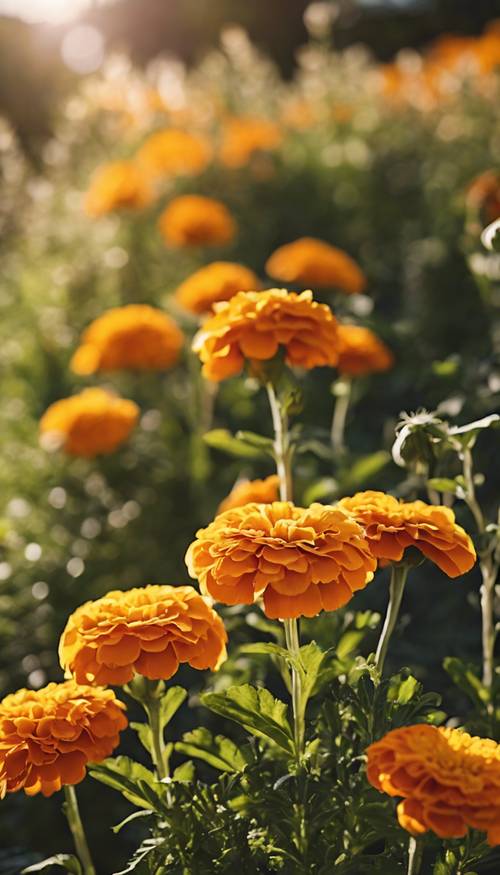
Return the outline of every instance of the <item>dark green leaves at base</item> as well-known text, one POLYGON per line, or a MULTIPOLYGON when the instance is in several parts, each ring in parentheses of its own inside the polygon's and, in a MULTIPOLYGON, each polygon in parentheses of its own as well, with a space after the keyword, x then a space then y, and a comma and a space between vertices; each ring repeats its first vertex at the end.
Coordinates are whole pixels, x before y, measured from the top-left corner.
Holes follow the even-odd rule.
POLYGON ((239 724, 252 734, 273 743, 289 755, 293 755, 294 751, 293 735, 288 717, 288 708, 285 703, 273 697, 269 691, 263 688, 257 688, 245 683, 244 685, 232 687, 220 694, 208 693, 202 696, 202 701, 210 710, 239 724))

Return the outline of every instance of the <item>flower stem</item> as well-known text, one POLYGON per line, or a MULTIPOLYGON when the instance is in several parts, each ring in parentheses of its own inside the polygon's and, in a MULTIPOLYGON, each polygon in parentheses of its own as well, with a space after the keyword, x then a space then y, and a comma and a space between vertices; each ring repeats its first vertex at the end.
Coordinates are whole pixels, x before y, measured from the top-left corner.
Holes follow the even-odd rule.
POLYGON ((74 786, 67 784, 64 788, 65 801, 64 810, 73 838, 77 855, 82 866, 83 871, 83 875, 96 875, 96 871, 92 861, 80 815, 76 793, 74 786))
POLYGON ((420 872, 423 855, 423 845, 422 841, 411 836, 409 840, 408 851, 408 866, 407 875, 416 875, 420 872))
POLYGON ((392 565, 391 570, 390 590, 389 601, 383 628, 381 633, 376 652, 376 664, 381 674, 382 673, 390 639, 396 624, 399 612, 409 568, 405 565, 392 565))
MULTIPOLYGON (((302 680, 299 672, 295 665, 292 665, 291 677, 292 681, 292 704, 294 720, 294 735, 297 757, 299 760, 303 754, 305 729, 304 722, 304 711, 302 701, 302 680)), ((288 651, 298 660, 300 657, 300 648, 298 623, 297 619, 286 619, 283 621, 285 630, 285 638, 288 651)))
POLYGON ((352 391, 352 380, 347 377, 342 377, 335 385, 335 390, 336 397, 331 427, 331 441, 334 452, 339 453, 344 450, 344 439, 345 427, 352 391))
POLYGON ((151 697, 145 706, 151 730, 151 751, 153 763, 160 780, 163 780, 169 777, 168 768, 165 753, 165 745, 161 721, 161 700, 157 698, 151 697))

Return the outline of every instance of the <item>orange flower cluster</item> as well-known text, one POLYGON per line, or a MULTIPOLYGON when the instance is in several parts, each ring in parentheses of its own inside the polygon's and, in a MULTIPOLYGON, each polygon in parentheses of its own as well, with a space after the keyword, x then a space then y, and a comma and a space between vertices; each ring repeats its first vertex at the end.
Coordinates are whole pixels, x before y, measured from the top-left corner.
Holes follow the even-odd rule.
POLYGON ((212 151, 210 144, 203 138, 180 129, 172 128, 153 133, 145 142, 137 154, 137 162, 146 172, 154 177, 168 176, 182 174, 197 174, 203 172, 211 161, 212 151))
POLYGON ((334 287, 348 294, 362 293, 366 286, 366 277, 353 259, 344 251, 316 238, 304 237, 278 248, 269 258, 265 266, 268 275, 280 281, 314 287, 334 287))
POLYGON ((122 369, 159 370, 171 367, 178 360, 183 343, 183 335, 177 325, 169 316, 158 309, 142 304, 134 304, 109 310, 92 322, 83 334, 81 344, 71 360, 71 367, 74 372, 81 375, 87 375, 100 371, 113 371, 122 369))
POLYGON ((430 505, 422 501, 404 502, 382 492, 366 491, 340 501, 339 506, 349 513, 363 526, 373 555, 383 563, 400 561, 409 547, 416 548, 450 577, 456 577, 470 570, 475 563, 476 555, 472 540, 460 526, 456 524, 453 511, 447 507, 430 505))
POLYGON ((340 347, 339 352, 338 369, 342 374, 358 376, 380 371, 385 371, 392 367, 394 362, 393 355, 386 345, 369 328, 353 325, 339 324, 338 329, 340 347))
POLYGON ((247 117, 236 117, 228 120, 223 127, 222 140, 220 151, 220 159, 227 167, 238 168, 246 165, 254 153, 258 151, 271 151, 279 147, 282 140, 282 133, 280 128, 275 122, 261 118, 247 117))
POLYGON ((215 303, 228 300, 240 291, 259 290, 261 286, 259 279, 253 271, 237 263, 222 261, 217 261, 202 267, 187 278, 177 289, 175 295, 177 301, 185 309, 196 314, 202 314, 210 311, 215 303))
POLYGON ((80 683, 123 685, 138 674, 151 679, 168 679, 176 673, 180 663, 188 662, 194 668, 216 670, 225 658, 227 637, 221 618, 191 586, 152 585, 125 591, 112 591, 100 599, 83 604, 70 616, 60 641, 59 654, 62 667, 80 683))
POLYGON ((106 391, 99 388, 89 388, 76 395, 56 402, 49 407, 40 421, 40 433, 44 444, 49 448, 62 448, 70 455, 89 457, 112 452, 127 439, 137 422, 140 410, 134 402, 117 397, 106 391))
POLYGON ((371 554, 362 529, 352 517, 337 508, 315 504, 307 509, 298 507, 289 502, 274 502, 269 504, 253 503, 221 513, 208 527, 197 532, 197 540, 190 545, 186 557, 189 574, 198 579, 203 592, 226 604, 252 604, 263 595, 265 615, 272 618, 292 618, 317 615, 321 610, 335 610, 348 602, 356 590, 361 589, 372 579, 376 563, 371 554))
POLYGON ((103 165, 97 169, 85 198, 84 206, 88 216, 99 217, 115 210, 124 209, 141 209, 149 205, 153 199, 154 193, 149 181, 140 168, 133 161, 117 161, 103 165))
POLYGON ((214 246, 228 244, 234 237, 237 230, 236 222, 227 208, 222 202, 211 198, 197 195, 183 195, 173 199, 161 215, 159 219, 159 229, 166 243, 170 245, 179 247, 202 246, 214 246))
POLYGON ((286 361, 290 365, 309 369, 318 366, 335 366, 338 359, 338 347, 337 322, 327 306, 314 301, 310 290, 299 294, 280 289, 274 289, 262 292, 241 292, 228 301, 214 305, 215 314, 207 320, 193 340, 193 350, 198 353, 203 365, 203 374, 208 379, 219 381, 241 372, 245 359, 262 361, 272 359, 282 346, 286 352, 286 361))
POLYGON ((367 776, 373 787, 392 796, 403 797, 397 808, 398 819, 401 826, 416 837, 430 829, 441 838, 463 837, 469 828, 485 831, 489 845, 500 845, 500 746, 492 740, 474 737, 460 730, 434 727, 429 725, 414 725, 394 730, 368 748, 367 776))
POLYGON ((481 213, 484 220, 484 224, 488 224, 500 217, 500 173, 493 170, 489 170, 474 179, 468 189, 466 198, 467 206, 481 213))
POLYGON ((111 754, 119 742, 119 734, 128 724, 123 712, 125 707, 110 690, 77 685, 72 679, 63 683, 52 683, 37 691, 22 689, 0 701, 0 788, 2 797, 8 792, 15 792, 22 789, 31 796, 40 792, 45 796, 50 796, 64 785, 75 785, 84 779, 88 762, 100 762, 111 754))
POLYGON ((279 477, 276 475, 272 475, 264 479, 246 480, 238 481, 229 494, 220 505, 218 509, 218 514, 223 513, 225 511, 251 503, 270 503, 279 499, 279 477))

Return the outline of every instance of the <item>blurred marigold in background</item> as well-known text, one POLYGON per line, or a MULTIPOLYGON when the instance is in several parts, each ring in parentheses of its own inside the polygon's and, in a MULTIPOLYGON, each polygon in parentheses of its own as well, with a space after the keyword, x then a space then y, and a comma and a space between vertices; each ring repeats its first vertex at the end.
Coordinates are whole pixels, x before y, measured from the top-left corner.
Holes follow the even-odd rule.
POLYGON ((183 195, 173 199, 159 217, 159 229, 166 243, 170 245, 179 247, 202 246, 214 246, 228 244, 234 237, 238 227, 228 208, 221 202, 212 198, 196 195, 183 195))
POLYGON ((292 618, 317 615, 321 610, 335 610, 348 602, 356 590, 363 589, 372 578, 376 563, 371 554, 361 526, 351 517, 338 508, 314 504, 307 509, 295 506, 290 502, 275 502, 268 504, 253 503, 221 513, 208 527, 197 532, 197 540, 190 545, 186 557, 189 574, 198 579, 202 590, 218 601, 229 605, 253 603, 263 595, 265 614, 271 618, 292 618))
POLYGON ((93 178, 89 189, 86 194, 84 204, 85 210, 89 216, 98 217, 113 211, 123 209, 139 210, 149 205, 154 197, 154 192, 149 181, 141 169, 133 161, 116 161, 104 165, 98 168, 93 178))
POLYGON ((51 795, 65 785, 75 785, 85 778, 87 764, 100 762, 110 755, 119 743, 119 733, 128 725, 124 713, 125 705, 116 698, 114 691, 78 685, 72 679, 62 683, 52 683, 39 690, 22 689, 0 701, 0 788, 3 794, 23 790, 30 796, 40 792, 45 796, 51 795))
POLYGON ((249 503, 270 503, 279 499, 279 477, 276 475, 272 475, 264 479, 246 480, 238 481, 229 494, 220 504, 217 513, 219 514, 231 509, 242 506, 249 503))
POLYGON ((59 654, 62 667, 80 683, 123 685, 138 674, 151 679, 168 679, 176 673, 180 663, 189 663, 193 668, 216 670, 225 658, 227 636, 221 619, 197 591, 190 586, 151 585, 126 591, 111 591, 101 598, 82 605, 69 618, 59 644, 59 654))
POLYGON ((369 328, 353 325, 339 324, 338 331, 340 347, 339 351, 338 370, 343 374, 357 376, 390 369, 394 363, 393 355, 386 345, 369 328))
POLYGON ((139 408, 134 402, 120 398, 98 387, 85 389, 81 393, 55 402, 47 409, 40 422, 40 432, 43 445, 48 449, 62 448, 67 454, 91 458, 100 454, 111 453, 128 438, 136 424, 139 416, 139 408))
POLYGON ((141 304, 133 304, 108 310, 89 325, 82 335, 81 343, 71 360, 71 368, 76 374, 87 375, 100 371, 114 371, 123 369, 144 370, 160 370, 172 367, 178 360, 184 341, 183 334, 176 324, 167 314, 156 308, 141 304))
POLYGON ((366 286, 366 277, 353 259, 345 252, 321 240, 310 237, 304 237, 278 248, 267 260, 266 269, 269 276, 284 282, 314 287, 334 287, 348 294, 362 293, 366 286))
POLYGON ((393 797, 403 797, 397 808, 398 819, 401 826, 416 837, 430 830, 442 838, 452 838, 465 836, 469 828, 485 831, 489 845, 500 845, 500 746, 494 740, 471 736, 461 730, 430 726, 423 724, 394 729, 367 749, 367 777, 373 786, 393 797))
POLYGON ((220 151, 220 158, 225 167, 238 168, 246 165, 254 153, 258 151, 272 151, 280 146, 283 136, 280 127, 274 122, 263 118, 245 117, 227 119, 223 127, 220 151))
POLYGON ((372 554, 384 564, 401 561, 408 547, 414 547, 450 577, 456 577, 469 571, 475 563, 476 555, 471 538, 455 521, 454 513, 449 507, 429 505, 422 501, 404 502, 382 492, 366 491, 340 501, 339 506, 352 515, 364 528, 372 554))
POLYGON ((314 301, 310 290, 299 294, 281 289, 273 289, 261 292, 240 292, 229 301, 215 304, 215 314, 207 320, 194 338, 193 349, 198 353, 203 365, 203 374, 208 379, 218 381, 242 372, 245 359, 261 361, 272 359, 282 346, 285 350, 287 364, 309 369, 318 366, 335 366, 338 359, 338 343, 337 322, 328 306, 314 301))
POLYGON ((144 143, 137 153, 136 160, 143 170, 154 177, 188 174, 198 174, 204 171, 210 162, 212 155, 212 149, 209 143, 203 138, 179 129, 172 128, 153 133, 144 143))
POLYGON ((259 279, 253 271, 246 267, 232 262, 218 261, 207 265, 194 272, 176 289, 175 296, 178 303, 185 309, 197 315, 211 311, 214 304, 220 301, 227 301, 240 291, 259 290, 261 286, 259 279))
POLYGON ((500 172, 489 170, 475 178, 468 188, 466 196, 467 207, 480 213, 485 225, 491 223, 500 217, 500 172))

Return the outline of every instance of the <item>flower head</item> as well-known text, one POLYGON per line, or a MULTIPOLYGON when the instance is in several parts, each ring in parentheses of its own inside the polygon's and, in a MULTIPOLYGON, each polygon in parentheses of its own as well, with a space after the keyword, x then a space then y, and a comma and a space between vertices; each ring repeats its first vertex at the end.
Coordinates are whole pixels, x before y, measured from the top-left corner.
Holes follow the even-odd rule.
POLYGON ((75 785, 84 779, 88 762, 100 762, 111 754, 119 742, 119 734, 128 724, 123 712, 125 707, 110 690, 77 685, 72 679, 62 683, 52 683, 39 690, 22 689, 0 701, 0 784, 4 792, 15 792, 22 789, 30 796, 40 792, 45 796, 50 796, 64 785, 75 785))
POLYGON ((337 508, 315 504, 307 509, 298 507, 289 502, 274 502, 269 504, 253 503, 221 513, 208 527, 197 532, 197 540, 190 545, 186 557, 189 574, 199 580, 202 591, 225 604, 252 604, 263 595, 265 615, 272 618, 290 618, 316 615, 322 610, 334 610, 347 603, 355 591, 363 588, 372 578, 376 563, 371 555, 361 527, 352 518, 337 508))
POLYGON ((100 599, 83 604, 69 618, 59 644, 59 654, 62 667, 80 683, 125 685, 138 673, 150 679, 168 679, 176 673, 180 663, 188 662, 194 668, 216 670, 225 658, 227 636, 221 619, 200 595, 190 586, 151 585, 126 591, 112 591, 100 599))
POLYGON ((467 191, 466 200, 469 207, 480 212, 485 224, 491 223, 500 217, 500 173, 493 170, 488 170, 476 177, 470 185, 467 191))
POLYGON ((401 561, 408 547, 414 547, 450 577, 456 577, 470 570, 474 564, 476 555, 471 539, 463 529, 456 523, 453 511, 447 507, 430 505, 422 501, 404 502, 382 492, 366 491, 340 501, 339 506, 352 515, 364 528, 373 555, 384 563, 401 561))
POLYGON ((173 320, 160 310, 146 305, 128 305, 107 311, 88 326, 83 335, 82 340, 71 361, 71 368, 77 374, 86 375, 101 371, 112 371, 124 369, 147 370, 159 370, 169 368, 174 365, 178 358, 183 344, 183 334, 173 320))
POLYGON ((393 730, 368 748, 367 776, 373 787, 392 796, 403 797, 397 808, 398 819, 401 826, 413 835, 418 835, 430 830, 442 838, 464 837, 469 827, 486 832, 489 845, 500 844, 500 746, 492 740, 474 737, 460 730, 423 725, 415 725, 393 730))
POLYGON ((239 373, 243 368, 245 359, 262 361, 272 359, 280 348, 284 347, 287 364, 309 369, 318 366, 333 366, 337 363, 338 355, 337 323, 331 311, 327 306, 314 301, 310 290, 299 294, 280 289, 273 289, 262 292, 241 292, 228 301, 214 305, 215 314, 205 322, 193 341, 193 349, 198 353, 203 364, 203 374, 209 379, 217 381, 239 373))
POLYGON ((218 514, 222 513, 233 508, 240 507, 249 503, 270 503, 278 500, 279 496, 279 477, 276 475, 272 475, 264 479, 248 480, 241 480, 236 483, 227 497, 223 500, 218 509, 218 514))
POLYGON ((235 117, 228 120, 223 127, 222 143, 220 149, 220 156, 222 163, 231 168, 238 168, 246 165, 254 153, 258 151, 272 151, 280 145, 283 136, 280 127, 274 122, 263 118, 247 117, 235 117))
POLYGON ((340 347, 337 369, 343 374, 357 376, 379 371, 385 371, 392 367, 394 361, 392 353, 384 343, 369 328, 353 325, 339 324, 338 328, 340 347))
POLYGON ((258 290, 261 286, 259 279, 250 269, 233 262, 218 261, 209 264, 196 271, 185 280, 176 290, 175 297, 179 304, 187 310, 197 314, 209 312, 215 303, 228 300, 240 291, 258 290))
POLYGON ((139 150, 136 160, 143 169, 154 177, 187 174, 197 174, 203 172, 207 166, 212 156, 212 150, 209 143, 201 137, 176 128, 172 128, 153 133, 145 142, 139 150))
POLYGON ((269 258, 265 266, 268 275, 280 281, 314 287, 335 287, 348 294, 362 293, 366 286, 366 278, 356 262, 344 251, 316 238, 304 237, 278 248, 269 258))
POLYGON ((173 199, 168 205, 159 218, 159 229, 166 243, 170 245, 179 247, 202 246, 215 246, 227 244, 234 238, 237 230, 236 222, 227 208, 222 202, 211 198, 197 195, 183 195, 173 199))
POLYGON ((40 432, 44 443, 48 446, 61 447, 70 455, 89 457, 112 452, 127 439, 137 422, 139 414, 139 408, 134 402, 120 398, 100 388, 89 388, 76 395, 55 402, 47 409, 40 422, 40 432))
POLYGON ((153 199, 154 193, 148 180, 141 169, 132 161, 116 161, 104 165, 98 168, 92 180, 86 195, 84 207, 88 215, 98 217, 118 209, 141 209, 147 206, 153 199))

